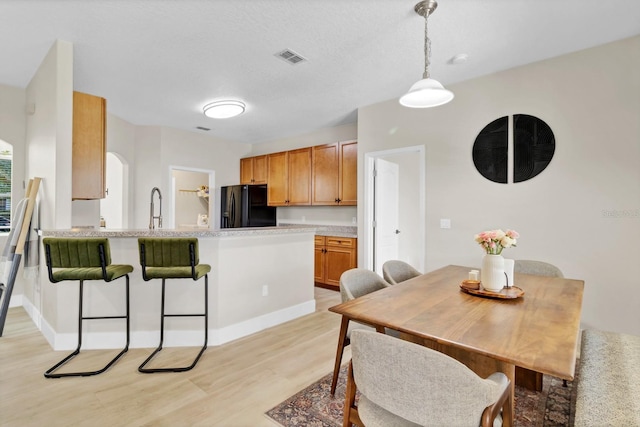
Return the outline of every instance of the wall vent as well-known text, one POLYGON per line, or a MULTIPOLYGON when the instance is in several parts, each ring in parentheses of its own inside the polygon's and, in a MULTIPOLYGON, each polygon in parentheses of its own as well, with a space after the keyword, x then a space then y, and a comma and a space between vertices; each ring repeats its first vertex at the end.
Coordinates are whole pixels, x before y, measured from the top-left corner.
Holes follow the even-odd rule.
POLYGON ((197 126, 196 129, 206 131, 210 131, 210 128, 203 127, 201 126, 197 126))
POLYGON ((307 61, 308 60, 297 53, 289 49, 286 49, 282 51, 275 54, 275 56, 293 65, 295 65, 299 63, 307 61))

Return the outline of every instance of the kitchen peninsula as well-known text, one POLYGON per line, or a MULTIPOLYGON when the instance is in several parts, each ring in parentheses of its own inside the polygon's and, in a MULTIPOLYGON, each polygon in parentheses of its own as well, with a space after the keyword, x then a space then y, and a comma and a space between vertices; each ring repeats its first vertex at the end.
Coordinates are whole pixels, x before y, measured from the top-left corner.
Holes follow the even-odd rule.
MULTIPOLYGON (((292 226, 212 230, 191 228, 143 230, 101 230, 93 229, 41 230, 42 237, 105 237, 109 239, 113 264, 132 264, 135 270, 130 274, 131 348, 150 348, 156 346, 159 333, 161 285, 158 281, 143 282, 140 266, 137 241, 138 237, 198 237, 200 262, 211 265, 212 270, 209 276, 209 345, 219 345, 304 315, 314 312, 314 237, 318 228, 311 226, 292 226)), ((73 282, 53 284, 48 281, 44 261, 42 256, 40 282, 43 288, 42 332, 55 350, 74 349, 77 342, 77 312, 78 284, 73 282)), ((176 279, 167 281, 167 310, 176 313, 192 311, 202 306, 202 284, 188 279, 176 279)), ((89 295, 84 312, 111 310, 115 313, 123 312, 124 286, 117 281, 107 286, 86 286, 85 295, 89 295)), ((124 341, 124 333, 117 321, 107 321, 85 326, 83 348, 103 349, 120 347, 124 341)), ((201 321, 187 318, 168 321, 164 346, 199 346, 202 340, 201 321)))

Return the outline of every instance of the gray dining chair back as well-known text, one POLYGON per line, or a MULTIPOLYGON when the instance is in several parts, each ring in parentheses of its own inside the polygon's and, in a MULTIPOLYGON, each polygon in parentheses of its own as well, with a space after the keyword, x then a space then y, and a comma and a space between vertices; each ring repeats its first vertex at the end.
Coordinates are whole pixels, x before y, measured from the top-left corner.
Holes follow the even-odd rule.
POLYGON ((382 265, 383 278, 390 284, 394 285, 418 276, 422 274, 411 265, 401 260, 388 260, 382 265))
POLYGON ((356 268, 345 271, 340 278, 340 290, 342 301, 343 303, 367 294, 391 286, 383 278, 373 271, 362 268, 356 268))
POLYGON ((381 427, 395 425, 438 425, 467 426, 492 425, 496 417, 501 423, 500 412, 506 404, 510 405, 510 382, 504 373, 497 372, 484 379, 460 362, 442 353, 417 344, 392 338, 384 334, 356 329, 352 335, 352 374, 347 381, 354 381, 360 396, 357 406, 345 403, 345 408, 356 408, 363 424, 369 427, 381 427), (485 411, 494 413, 495 417, 487 416, 486 422, 482 419, 485 411))
MULTIPOLYGON (((355 268, 346 271, 341 275, 340 282, 340 290, 342 302, 346 302, 375 291, 386 288, 391 286, 376 273, 367 269, 355 268)), ((346 318, 343 317, 343 321, 340 330, 330 392, 332 396, 335 394, 344 348, 350 344, 350 336, 352 331, 356 329, 372 329, 371 327, 355 322, 351 322, 346 318)))
POLYGON ((552 264, 546 262, 530 260, 515 260, 514 267, 514 272, 517 273, 544 276, 563 278, 564 276, 562 272, 559 268, 552 264))

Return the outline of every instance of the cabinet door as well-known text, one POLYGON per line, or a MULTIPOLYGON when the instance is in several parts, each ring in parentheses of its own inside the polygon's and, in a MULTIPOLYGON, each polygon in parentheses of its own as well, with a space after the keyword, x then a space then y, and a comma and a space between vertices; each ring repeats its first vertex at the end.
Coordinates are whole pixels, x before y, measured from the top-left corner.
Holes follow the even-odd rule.
POLYGON ((339 196, 339 171, 340 167, 339 156, 339 143, 335 143, 312 147, 312 192, 313 196, 312 205, 337 205, 339 196))
POLYGON ((325 261, 325 284, 332 285, 339 287, 341 274, 354 267, 356 263, 355 258, 355 249, 350 248, 326 246, 325 261))
MULTIPOLYGON (((311 147, 288 151, 288 206, 311 205, 311 147)), ((271 183, 270 178, 268 183, 271 183)))
POLYGON ((255 158, 244 158, 240 160, 240 184, 253 184, 253 173, 255 158))
POLYGON ((268 197, 268 206, 286 206, 288 199, 288 152, 272 153, 268 155, 267 163, 268 197))
POLYGON ((340 205, 357 205, 357 142, 352 142, 340 143, 340 189, 339 193, 340 205))
POLYGON ((101 199, 105 197, 106 126, 106 99, 78 92, 73 92, 73 125, 72 148, 72 200, 82 200, 101 199))
POLYGON ((268 162, 267 155, 260 155, 262 156, 257 156, 253 158, 253 184, 268 184, 268 179, 267 174, 268 162))
POLYGON ((315 236, 314 257, 314 282, 323 284, 325 280, 324 274, 325 272, 325 236, 315 236))
POLYGON ((357 239, 331 236, 326 236, 325 268, 325 284, 332 285, 339 287, 340 278, 343 272, 353 268, 357 267, 357 239))

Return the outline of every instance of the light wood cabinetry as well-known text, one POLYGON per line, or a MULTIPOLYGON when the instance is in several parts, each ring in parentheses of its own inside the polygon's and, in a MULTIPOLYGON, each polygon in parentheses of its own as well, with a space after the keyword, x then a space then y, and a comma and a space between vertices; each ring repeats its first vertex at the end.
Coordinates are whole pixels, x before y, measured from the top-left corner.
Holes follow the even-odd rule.
POLYGON ((240 184, 267 184, 267 161, 268 163, 267 155, 261 155, 248 158, 244 158, 240 160, 240 184))
POLYGON ((357 142, 351 141, 321 145, 312 147, 312 205, 357 205, 357 142))
POLYGON ((329 236, 315 236, 314 280, 317 285, 332 289, 339 290, 340 277, 344 271, 357 267, 357 239, 352 238, 329 236))
POLYGON ((302 206, 311 204, 311 147, 301 149, 269 154, 267 165, 268 199, 268 205, 273 206, 302 206))
POLYGON ((74 91, 73 96, 72 174, 72 200, 80 200, 101 199, 105 197, 106 178, 105 174, 106 150, 106 100, 103 98, 74 91))
POLYGON ((339 146, 340 150, 340 168, 339 175, 340 179, 339 183, 340 189, 339 193, 340 205, 357 205, 357 160, 358 156, 357 149, 357 144, 356 140, 351 142, 341 142, 339 146))

